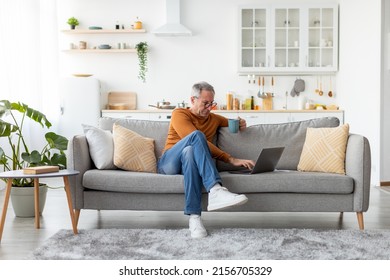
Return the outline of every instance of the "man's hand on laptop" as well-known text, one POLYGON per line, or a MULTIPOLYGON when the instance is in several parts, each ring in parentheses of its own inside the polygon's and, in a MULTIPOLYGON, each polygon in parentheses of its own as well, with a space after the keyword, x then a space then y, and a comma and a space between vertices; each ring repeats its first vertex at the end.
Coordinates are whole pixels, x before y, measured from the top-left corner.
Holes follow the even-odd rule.
POLYGON ((229 158, 229 163, 235 166, 242 166, 247 168, 248 169, 252 170, 255 164, 255 162, 251 160, 241 159, 239 159, 232 157, 229 158))

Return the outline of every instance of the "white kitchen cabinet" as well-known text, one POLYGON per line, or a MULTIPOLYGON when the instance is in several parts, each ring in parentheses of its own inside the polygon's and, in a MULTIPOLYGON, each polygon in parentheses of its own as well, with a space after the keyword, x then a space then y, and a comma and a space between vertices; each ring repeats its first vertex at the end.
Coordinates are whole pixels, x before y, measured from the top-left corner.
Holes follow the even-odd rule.
POLYGON ((148 120, 150 119, 149 112, 140 111, 132 110, 102 110, 102 117, 121 118, 133 119, 138 120, 148 120))
POLYGON ((211 112, 216 113, 225 117, 229 119, 234 119, 238 118, 239 114, 237 111, 231 111, 219 110, 217 111, 213 111, 211 112))
POLYGON ((247 126, 255 125, 257 124, 264 123, 265 115, 265 113, 261 113, 257 112, 258 113, 246 112, 241 112, 237 115, 239 115, 239 117, 246 120, 247 126))
POLYGON ((149 120, 158 121, 170 121, 171 117, 171 112, 167 113, 166 112, 162 113, 160 112, 156 112, 154 113, 149 113, 149 120))
POLYGON ((340 124, 344 124, 344 112, 340 110, 335 111, 325 110, 321 111, 313 110, 274 110, 272 111, 242 111, 238 113, 239 117, 244 118, 247 122, 248 126, 260 124, 268 124, 285 123, 301 121, 318 118, 327 117, 336 117, 340 120, 340 124))
MULTIPOLYGON (((271 111, 241 110, 238 111, 234 110, 214 110, 213 113, 219 114, 225 117, 234 119, 239 117, 245 119, 248 126, 260 124, 270 124, 294 122, 325 117, 338 117, 342 125, 344 122, 344 111, 338 110, 333 111, 329 110, 269 110, 271 111)), ((102 117, 125 118, 141 120, 166 121, 170 121, 172 110, 102 110, 102 117)))
POLYGON ((313 4, 301 5, 288 4, 284 5, 272 5, 265 7, 258 6, 254 7, 239 7, 239 73, 243 74, 252 73, 296 73, 306 74, 317 73, 332 73, 338 70, 338 4, 313 4))

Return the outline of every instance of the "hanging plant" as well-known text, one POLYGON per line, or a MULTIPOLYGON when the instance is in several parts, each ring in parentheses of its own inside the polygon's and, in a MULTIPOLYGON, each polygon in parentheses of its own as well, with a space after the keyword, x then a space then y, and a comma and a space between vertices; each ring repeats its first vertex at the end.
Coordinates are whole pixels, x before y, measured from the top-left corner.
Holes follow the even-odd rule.
POLYGON ((146 73, 148 69, 147 68, 147 56, 148 46, 147 42, 140 42, 135 46, 136 48, 139 61, 139 71, 138 78, 144 82, 145 84, 146 80, 146 73))

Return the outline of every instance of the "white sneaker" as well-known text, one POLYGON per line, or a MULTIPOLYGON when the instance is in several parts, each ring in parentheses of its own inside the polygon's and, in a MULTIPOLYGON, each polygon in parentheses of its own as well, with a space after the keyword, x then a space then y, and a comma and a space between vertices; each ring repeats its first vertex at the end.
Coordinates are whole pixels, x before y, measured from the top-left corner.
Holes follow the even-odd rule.
POLYGON ((221 210, 232 206, 236 206, 241 205, 247 202, 249 200, 248 199, 245 195, 241 194, 237 194, 229 192, 225 187, 217 187, 219 188, 214 191, 209 193, 208 199, 209 197, 208 207, 208 211, 210 211, 221 210))
POLYGON ((202 221, 200 216, 190 216, 189 223, 189 229, 191 233, 191 237, 194 238, 202 238, 207 236, 207 232, 203 225, 202 221))

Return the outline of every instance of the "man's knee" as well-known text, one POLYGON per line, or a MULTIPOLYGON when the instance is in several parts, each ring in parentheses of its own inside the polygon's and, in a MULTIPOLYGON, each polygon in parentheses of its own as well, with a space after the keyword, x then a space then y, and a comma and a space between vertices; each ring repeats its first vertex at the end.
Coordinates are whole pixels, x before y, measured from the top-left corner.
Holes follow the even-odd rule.
POLYGON ((193 147, 192 146, 188 146, 184 148, 182 152, 182 162, 183 160, 183 159, 187 161, 193 159, 194 155, 193 147))
POLYGON ((206 140, 206 136, 205 135, 202 131, 198 130, 196 130, 192 132, 191 135, 193 137, 198 138, 204 140, 206 140))

